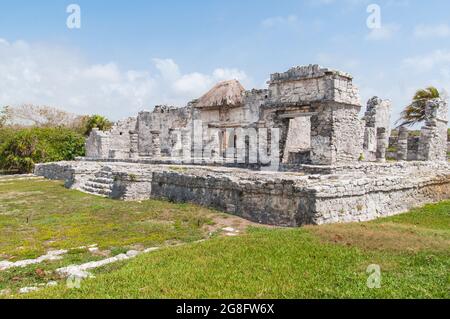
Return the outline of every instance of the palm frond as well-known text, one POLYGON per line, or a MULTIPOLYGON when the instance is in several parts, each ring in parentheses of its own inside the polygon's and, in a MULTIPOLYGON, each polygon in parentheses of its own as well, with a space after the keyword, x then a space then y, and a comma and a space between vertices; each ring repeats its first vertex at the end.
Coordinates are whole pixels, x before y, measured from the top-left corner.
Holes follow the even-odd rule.
POLYGON ((402 123, 398 126, 411 126, 417 123, 419 123, 425 120, 425 112, 426 102, 433 99, 439 98, 440 94, 438 90, 434 87, 431 86, 424 89, 417 90, 413 98, 413 102, 405 107, 405 110, 401 113, 401 117, 395 124, 402 123))

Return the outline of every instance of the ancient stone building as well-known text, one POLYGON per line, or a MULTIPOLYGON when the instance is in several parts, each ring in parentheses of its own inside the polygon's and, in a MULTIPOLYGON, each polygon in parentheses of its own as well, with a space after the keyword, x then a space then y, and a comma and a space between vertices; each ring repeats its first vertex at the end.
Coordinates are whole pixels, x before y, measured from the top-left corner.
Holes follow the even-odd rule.
POLYGON ((67 187, 98 195, 129 200, 160 198, 181 202, 192 202, 222 210, 261 223, 289 226, 370 220, 379 217, 401 213, 415 206, 450 198, 450 164, 446 161, 447 141, 447 102, 441 99, 429 101, 426 107, 427 120, 419 136, 411 136, 406 128, 401 128, 397 137, 390 137, 390 101, 374 97, 368 101, 364 116, 360 117, 362 107, 358 91, 350 74, 313 65, 292 68, 285 72, 272 74, 265 90, 246 90, 236 79, 219 83, 207 93, 183 107, 156 106, 152 111, 142 111, 135 117, 118 122, 108 133, 94 130, 87 140, 87 157, 71 162, 42 164, 36 167, 35 173, 49 178, 65 180, 67 187), (398 158, 397 162, 386 162, 387 156, 398 158))
MULTIPOLYGON (((88 141, 87 157, 96 159, 117 158, 130 157, 155 158, 156 153, 164 157, 172 156, 171 150, 177 140, 194 139, 196 121, 202 125, 200 131, 202 143, 201 149, 196 151, 203 157, 206 146, 213 144, 218 148, 217 155, 223 158, 228 150, 237 148, 240 141, 239 129, 279 129, 280 138, 278 147, 280 151, 280 161, 284 163, 328 165, 357 161, 363 152, 363 121, 358 117, 361 107, 358 91, 352 82, 352 77, 348 74, 315 66, 293 68, 284 73, 271 74, 268 90, 256 90, 246 91, 238 81, 234 80, 219 83, 203 96, 182 108, 159 106, 152 111, 141 111, 136 119, 118 123, 110 132, 104 133, 95 131, 88 141), (154 135, 159 135, 160 151, 155 153, 153 143, 154 135), (132 145, 131 139, 137 140, 137 151, 131 152, 132 145)), ((256 144, 271 143, 270 137, 267 141, 257 140, 256 144)))

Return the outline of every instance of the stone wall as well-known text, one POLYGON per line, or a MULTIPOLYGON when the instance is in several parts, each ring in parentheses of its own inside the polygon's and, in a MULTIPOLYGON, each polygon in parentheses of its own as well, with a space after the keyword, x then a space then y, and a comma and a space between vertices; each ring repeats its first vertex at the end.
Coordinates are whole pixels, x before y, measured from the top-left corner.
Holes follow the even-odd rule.
POLYGON ((111 149, 110 145, 111 141, 109 133, 100 131, 96 128, 94 128, 89 136, 86 141, 86 157, 96 159, 105 159, 109 158, 109 152, 111 149))
POLYGON ((347 105, 333 105, 333 133, 332 152, 335 159, 331 164, 341 163, 354 163, 358 161, 363 151, 363 123, 359 118, 360 107, 347 105))
POLYGON ((414 207, 450 198, 450 164, 443 162, 409 162, 377 164, 362 164, 358 167, 350 166, 340 172, 329 175, 307 175, 267 172, 252 172, 240 169, 187 166, 153 165, 120 163, 73 162, 71 163, 41 164, 36 167, 36 174, 41 176, 67 178, 67 171, 71 175, 66 181, 66 185, 72 188, 92 192, 98 190, 100 194, 115 198, 137 200, 160 198, 178 202, 191 202, 225 211, 260 223, 284 226, 298 226, 306 224, 317 224, 371 220, 379 217, 388 216, 404 212, 414 207), (100 185, 105 180, 109 180, 108 184, 100 185))

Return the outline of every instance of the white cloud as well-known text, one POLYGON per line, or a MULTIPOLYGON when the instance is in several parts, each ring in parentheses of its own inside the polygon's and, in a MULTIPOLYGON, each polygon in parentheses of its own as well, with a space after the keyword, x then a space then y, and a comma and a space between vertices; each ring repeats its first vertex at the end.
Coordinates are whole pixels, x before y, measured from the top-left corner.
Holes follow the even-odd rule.
POLYGON ((414 32, 414 36, 418 38, 431 38, 429 37, 445 38, 450 37, 450 27, 448 24, 442 23, 444 24, 432 25, 420 25, 416 26, 414 32))
POLYGON ((450 67, 450 50, 436 50, 436 51, 429 53, 425 55, 411 57, 403 59, 403 66, 414 71, 419 72, 425 72, 433 70, 436 67, 450 67))
POLYGON ((387 40, 393 37, 397 32, 400 28, 398 25, 394 24, 386 24, 381 26, 381 28, 377 28, 371 29, 370 33, 366 36, 367 41, 368 40, 375 41, 387 40))
POLYGON ((81 55, 63 48, 31 44, 21 41, 11 43, 0 38, 0 106, 7 105, 17 105, 26 103, 55 106, 75 113, 82 114, 100 113, 115 119, 133 115, 143 108, 159 104, 169 104, 183 106, 189 101, 198 97, 220 80, 235 79, 241 80, 244 86, 250 87, 251 81, 243 71, 236 69, 218 68, 210 74, 196 73, 183 74, 177 64, 172 59, 152 59, 153 64, 157 71, 153 73, 148 70, 122 70, 116 63, 90 64, 81 58, 81 55))
POLYGON ((294 26, 298 26, 299 22, 298 16, 294 15, 290 15, 285 17, 281 16, 271 17, 264 19, 261 23, 262 26, 266 28, 270 28, 288 26, 292 27, 294 26))

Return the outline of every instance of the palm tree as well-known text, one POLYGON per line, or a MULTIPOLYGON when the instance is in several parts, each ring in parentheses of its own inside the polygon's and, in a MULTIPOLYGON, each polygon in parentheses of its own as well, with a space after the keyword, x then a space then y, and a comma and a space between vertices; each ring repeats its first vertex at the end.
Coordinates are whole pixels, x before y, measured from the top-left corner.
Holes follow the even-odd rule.
POLYGON ((112 127, 112 123, 105 117, 100 115, 93 115, 91 116, 86 118, 85 129, 85 136, 89 136, 91 132, 94 128, 97 128, 102 131, 106 131, 110 129, 112 127))
POLYGON ((429 88, 423 89, 418 90, 414 95, 412 103, 408 105, 405 109, 401 114, 401 118, 396 123, 403 122, 398 126, 411 126, 417 123, 421 122, 425 120, 425 110, 426 102, 430 100, 435 99, 440 97, 440 92, 434 87, 430 86, 429 88))

